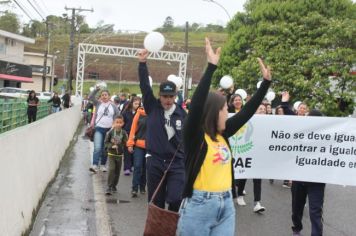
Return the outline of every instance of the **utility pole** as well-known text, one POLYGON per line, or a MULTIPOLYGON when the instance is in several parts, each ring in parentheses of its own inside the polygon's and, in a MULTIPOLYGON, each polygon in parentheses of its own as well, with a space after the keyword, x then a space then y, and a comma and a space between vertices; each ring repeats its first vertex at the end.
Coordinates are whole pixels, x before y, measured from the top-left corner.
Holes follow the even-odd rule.
MULTIPOLYGON (((186 22, 185 29, 185 52, 188 53, 188 36, 189 26, 189 22, 186 22)), ((184 99, 188 98, 188 86, 189 80, 187 79, 187 75, 184 77, 186 77, 184 81, 185 81, 184 90, 184 99)))
POLYGON ((46 90, 46 86, 47 68, 47 60, 49 48, 50 43, 49 32, 49 23, 47 18, 45 22, 46 27, 45 34, 45 43, 46 41, 45 47, 44 60, 43 64, 42 79, 42 91, 44 91, 46 90))
POLYGON ((72 11, 71 24, 70 43, 68 57, 68 63, 67 72, 68 84, 67 88, 69 89, 69 93, 71 94, 73 89, 72 85, 73 75, 73 70, 72 72, 73 66, 73 59, 74 41, 74 37, 76 28, 75 25, 75 15, 76 11, 80 12, 84 11, 88 11, 93 12, 93 9, 72 8, 71 8, 64 7, 66 11, 70 10, 72 11))

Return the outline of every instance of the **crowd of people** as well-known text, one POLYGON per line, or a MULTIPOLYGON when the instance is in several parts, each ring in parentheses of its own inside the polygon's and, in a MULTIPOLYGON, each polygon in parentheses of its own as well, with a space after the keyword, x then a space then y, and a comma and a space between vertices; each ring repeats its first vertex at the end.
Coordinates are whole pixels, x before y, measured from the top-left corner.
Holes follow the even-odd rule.
MULTIPOLYGON (((240 179, 234 175, 233 165, 234 159, 229 146, 228 138, 235 134, 254 114, 274 115, 322 115, 318 110, 309 111, 305 103, 300 104, 296 112, 290 109, 288 92, 282 93, 282 103, 273 110, 271 104, 264 99, 272 80, 271 69, 258 57, 258 61, 263 80, 256 92, 245 100, 238 94, 234 94, 233 88, 226 90, 210 91, 212 77, 218 65, 221 49, 213 50, 210 41, 206 39, 207 68, 192 97, 183 101, 174 82, 168 81, 160 83, 158 98, 155 97, 149 82, 149 72, 147 62, 148 50, 141 50, 138 55, 138 73, 142 98, 135 95, 129 96, 123 93, 110 100, 110 91, 96 87, 83 101, 82 108, 86 124, 94 128, 94 147, 92 163, 89 169, 92 173, 105 172, 109 171, 106 194, 111 195, 117 191, 121 167, 126 176, 133 174, 131 196, 135 198, 146 193, 147 185, 148 201, 163 209, 167 206, 170 211, 179 212, 180 217, 177 227, 177 235, 234 235, 236 222, 234 201, 241 206, 247 205, 244 199, 246 179, 240 179), (166 178, 162 185, 158 186, 166 171, 166 178), (157 190, 157 194, 153 200, 152 195, 157 190), (233 114, 228 118, 228 112, 233 114), (109 158, 108 170, 106 164, 109 158)), ((312 226, 312 235, 322 235, 322 210, 325 184, 285 180, 282 185, 292 189, 292 235, 299 236, 302 229, 302 217, 307 195, 310 202, 310 215, 312 226)), ((266 209, 261 203, 262 179, 253 179, 253 186, 254 197, 253 212, 262 214, 266 209)))

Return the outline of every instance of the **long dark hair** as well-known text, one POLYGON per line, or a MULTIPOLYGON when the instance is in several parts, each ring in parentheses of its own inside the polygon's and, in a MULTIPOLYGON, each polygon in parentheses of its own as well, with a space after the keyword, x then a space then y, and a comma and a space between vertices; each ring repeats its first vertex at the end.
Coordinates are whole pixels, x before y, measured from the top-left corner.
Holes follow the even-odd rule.
POLYGON ((136 101, 137 101, 141 102, 141 98, 137 96, 136 97, 132 97, 130 101, 128 103, 123 110, 124 111, 130 111, 128 112, 132 111, 133 107, 133 103, 136 101))
POLYGON ((28 97, 27 101, 31 99, 35 99, 36 97, 36 92, 33 90, 31 90, 28 95, 28 97), (32 98, 31 95, 33 92, 34 96, 32 98))
POLYGON ((224 106, 226 102, 226 98, 223 96, 215 92, 209 92, 208 96, 204 105, 203 115, 204 119, 203 124, 203 128, 204 132, 208 134, 213 141, 217 141, 216 137, 218 132, 218 127, 219 112, 224 106))

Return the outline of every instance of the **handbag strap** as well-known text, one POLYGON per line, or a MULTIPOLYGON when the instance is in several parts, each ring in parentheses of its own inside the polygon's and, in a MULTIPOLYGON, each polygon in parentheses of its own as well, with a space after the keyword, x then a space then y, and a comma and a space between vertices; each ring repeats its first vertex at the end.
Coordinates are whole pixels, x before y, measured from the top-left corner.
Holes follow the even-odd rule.
POLYGON ((170 163, 164 173, 158 185, 153 194, 149 203, 150 205, 153 202, 163 182, 166 177, 167 173, 171 166, 174 160, 179 149, 181 144, 179 143, 170 163))

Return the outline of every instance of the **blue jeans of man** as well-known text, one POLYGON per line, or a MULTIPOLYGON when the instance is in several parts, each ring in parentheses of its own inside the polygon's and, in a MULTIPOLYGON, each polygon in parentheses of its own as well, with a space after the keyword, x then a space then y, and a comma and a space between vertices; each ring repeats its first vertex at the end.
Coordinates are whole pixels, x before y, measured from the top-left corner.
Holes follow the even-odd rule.
POLYGON ((309 207, 309 211, 311 223, 311 236, 319 236, 323 235, 323 228, 322 217, 324 197, 325 184, 323 183, 301 182, 297 181, 293 181, 291 189, 292 193, 292 217, 293 225, 292 230, 296 232, 300 232, 303 228, 302 222, 303 212, 305 206, 306 200, 307 195, 308 197, 309 207))
POLYGON ((133 159, 133 163, 134 167, 132 183, 132 190, 137 192, 139 187, 140 187, 140 191, 145 191, 146 181, 146 158, 145 160, 146 151, 145 149, 137 147, 134 148, 133 159))
POLYGON ((233 236, 235 232, 235 208, 233 203, 233 199, 231 191, 221 192, 209 192, 194 190, 191 198, 185 198, 182 203, 179 212, 180 216, 177 228, 177 236, 199 236, 203 235, 216 236, 233 236))
POLYGON ((93 160, 93 165, 99 165, 99 161, 101 165, 106 165, 107 159, 107 154, 104 148, 104 141, 106 134, 110 129, 110 128, 95 127, 94 139, 94 143, 93 160))

